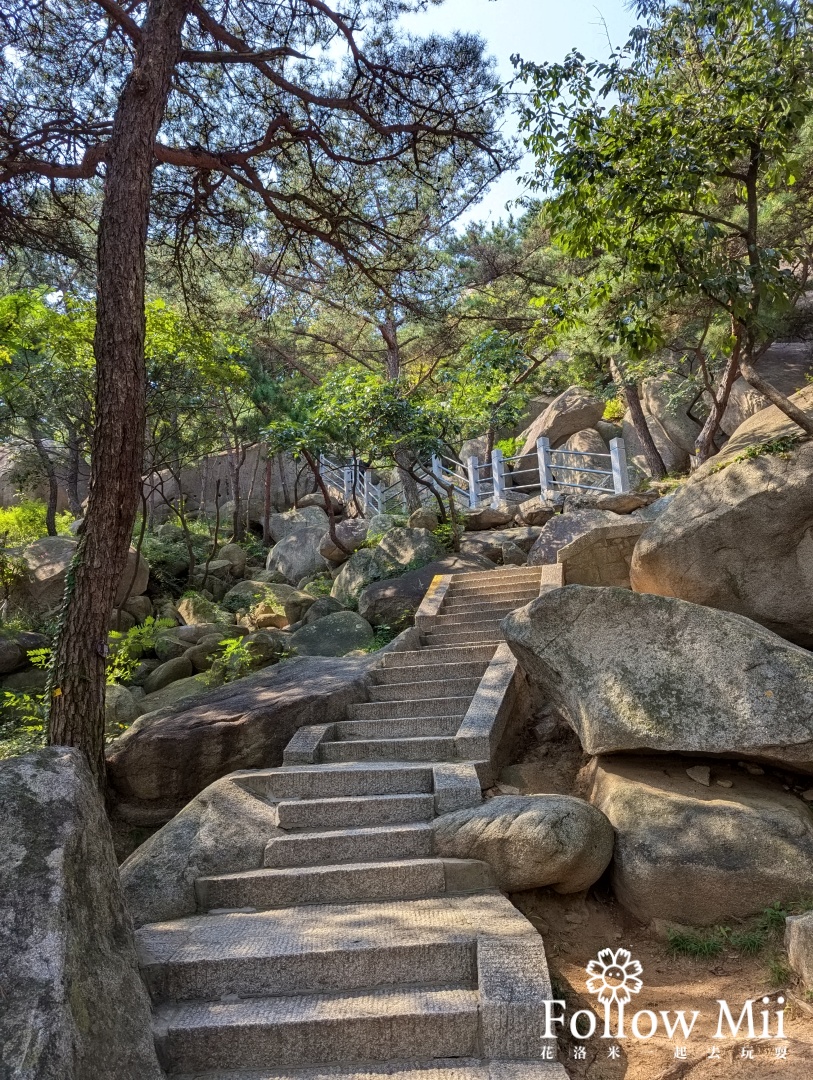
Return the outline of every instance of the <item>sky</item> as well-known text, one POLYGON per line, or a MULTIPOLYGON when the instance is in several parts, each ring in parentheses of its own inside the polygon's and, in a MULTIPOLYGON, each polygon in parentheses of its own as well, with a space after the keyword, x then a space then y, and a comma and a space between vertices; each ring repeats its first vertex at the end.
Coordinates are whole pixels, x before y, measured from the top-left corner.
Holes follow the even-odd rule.
MULTIPOLYGON (((576 48, 589 59, 606 59, 612 47, 623 45, 635 20, 626 0, 446 0, 442 5, 402 18, 402 25, 411 32, 419 34, 434 32, 445 34, 458 30, 478 33, 486 40, 489 52, 496 58, 500 75, 507 80, 513 75, 510 56, 517 53, 523 58, 536 62, 561 60, 572 48, 576 48)), ((466 214, 463 220, 498 220, 506 215, 505 204, 523 194, 519 176, 531 168, 528 159, 515 173, 503 175, 489 190, 480 203, 466 214)), ((509 116, 506 125, 506 133, 516 134, 516 122, 509 116)))

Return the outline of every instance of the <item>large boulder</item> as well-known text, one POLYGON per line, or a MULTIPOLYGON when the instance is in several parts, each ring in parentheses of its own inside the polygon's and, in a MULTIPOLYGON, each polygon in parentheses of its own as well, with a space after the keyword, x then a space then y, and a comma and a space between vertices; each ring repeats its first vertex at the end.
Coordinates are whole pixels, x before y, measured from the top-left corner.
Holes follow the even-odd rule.
POLYGON ((441 857, 480 860, 489 863, 501 890, 514 892, 550 886, 559 894, 584 891, 602 875, 612 857, 614 838, 612 826, 603 814, 583 800, 565 795, 496 796, 479 806, 440 816, 433 821, 435 853, 441 857))
POLYGON ((572 725, 588 755, 638 750, 698 753, 760 759, 813 773, 813 656, 743 617, 668 598, 636 594, 624 589, 571 585, 546 593, 502 621, 502 631, 527 675, 572 725))
POLYGON ((523 553, 528 554, 541 532, 541 527, 527 527, 489 530, 465 534, 462 538, 460 544, 461 554, 472 555, 481 555, 493 562, 499 562, 501 557, 502 549, 505 544, 513 544, 520 548, 523 553))
POLYGON ((401 572, 418 567, 444 555, 444 548, 439 539, 426 529, 420 528, 398 527, 388 531, 374 550, 376 557, 387 574, 401 572))
POLYGON ((559 447, 559 451, 552 457, 552 469, 555 480, 560 484, 579 485, 570 490, 577 491, 584 487, 597 487, 602 485, 612 491, 613 486, 611 477, 602 478, 587 470, 609 469, 608 448, 599 432, 593 428, 587 428, 572 435, 559 447), (591 455, 584 458, 584 454, 591 455))
POLYGON ((565 584, 630 587, 630 567, 636 543, 649 524, 645 521, 616 515, 615 523, 600 526, 578 537, 557 552, 557 563, 562 566, 563 580, 565 584))
POLYGON ((534 566, 556 563, 558 551, 579 537, 588 533, 594 529, 617 523, 618 517, 610 511, 592 510, 581 510, 570 513, 557 515, 551 518, 542 528, 529 553, 528 565, 534 566))
MULTIPOLYGON (((325 528, 307 527, 298 529, 277 542, 268 554, 267 569, 279 571, 288 583, 295 584, 306 577, 326 571, 329 567, 329 563, 319 552, 325 528)), ((311 507, 308 511, 319 509, 311 507)))
MULTIPOLYGON (((809 341, 777 343, 769 348, 755 365, 758 372, 781 393, 790 396, 806 387, 813 369, 813 358, 809 341)), ((730 435, 747 420, 758 412, 770 406, 768 400, 743 379, 739 377, 732 386, 728 404, 721 421, 721 430, 730 435)))
MULTIPOLYGON (((673 441, 657 418, 651 414, 644 412, 644 418, 655 445, 660 454, 668 473, 684 472, 689 466, 689 454, 673 441)), ((629 410, 624 416, 622 423, 622 431, 628 463, 645 475, 651 475, 642 444, 632 422, 629 410)))
POLYGON ((631 569, 631 585, 636 591, 677 597, 696 603, 739 613, 804 646, 813 646, 813 605, 809 602, 813 584, 813 443, 807 441, 788 454, 772 453, 733 461, 717 472, 709 470, 682 485, 640 539, 634 551, 631 569))
POLYGON ((20 646, 17 641, 12 638, 0 637, 0 676, 11 673, 25 666, 27 660, 26 653, 20 646))
MULTIPOLYGON (((61 535, 43 537, 26 547, 22 556, 28 566, 30 576, 24 589, 30 602, 39 609, 44 611, 58 607, 62 602, 67 572, 78 547, 78 540, 61 535)), ((118 607, 130 596, 142 595, 146 590, 149 579, 149 567, 146 561, 134 548, 130 548, 124 572, 113 605, 118 607)))
POLYGON ((183 655, 164 662, 151 672, 143 684, 146 695, 150 695, 165 688, 172 683, 194 676, 194 669, 192 663, 188 656, 183 655))
POLYGON ((366 700, 369 674, 377 659, 373 656, 357 658, 299 657, 288 661, 139 718, 125 734, 107 746, 108 776, 115 798, 127 808, 129 819, 155 823, 167 820, 205 787, 233 770, 280 766, 284 747, 300 726, 344 719, 347 705, 366 700))
POLYGON ((108 821, 95 783, 79 750, 66 748, 50 748, 0 762, 0 971, 2 975, 2 1006, 0 1010, 0 1074, 12 1080, 162 1080, 153 1044, 149 1001, 139 973, 130 917, 123 899, 108 821))
POLYGON ((221 605, 229 611, 236 612, 242 608, 265 616, 275 614, 280 618, 275 624, 269 621, 268 625, 284 626, 291 621, 297 621, 287 615, 287 605, 292 604, 292 612, 298 612, 304 597, 306 602, 312 602, 312 598, 308 597, 292 586, 285 584, 260 582, 252 579, 245 579, 234 586, 224 595, 221 605))
POLYGON ((532 455, 536 453, 537 440, 541 437, 546 437, 554 448, 561 446, 569 437, 580 431, 591 428, 601 419, 605 408, 605 403, 578 386, 572 386, 555 398, 524 432, 525 441, 520 451, 521 455, 532 455))
POLYGON ((687 454, 693 454, 695 450, 695 442, 701 430, 701 424, 687 414, 694 396, 692 383, 665 373, 659 376, 644 379, 641 386, 641 399, 644 411, 656 419, 672 444, 687 454))
POLYGON ((299 655, 309 656, 340 657, 371 644, 374 635, 370 623, 354 611, 339 611, 304 626, 291 635, 291 645, 299 655))
POLYGON ((248 867, 261 865, 266 844, 277 828, 277 807, 241 785, 240 776, 223 778, 208 786, 165 825, 138 847, 121 866, 121 880, 128 907, 137 926, 147 923, 178 919, 197 913, 195 878, 241 871, 248 867))
POLYGON ((324 509, 318 506, 310 505, 303 506, 301 500, 298 508, 282 513, 269 515, 269 532, 275 543, 292 534, 308 528, 318 528, 322 533, 326 527, 328 519, 324 509))
POLYGON ((333 511, 337 516, 344 508, 342 501, 329 494, 328 496, 329 504, 321 490, 317 490, 303 496, 297 500, 296 509, 304 509, 310 507, 317 507, 327 513, 328 504, 333 511))
POLYGON ((549 497, 541 495, 533 496, 519 505, 515 512, 515 519, 521 525, 533 527, 540 527, 544 525, 556 514, 562 510, 565 499, 561 492, 549 497))
POLYGON ((497 529, 509 525, 514 519, 518 509, 514 504, 503 503, 496 505, 482 505, 475 508, 463 510, 464 530, 469 531, 475 531, 497 529))
POLYGON ((789 903, 813 892, 813 815, 798 797, 783 791, 779 782, 751 776, 736 767, 712 764, 708 787, 692 779, 691 770, 697 771, 697 760, 670 757, 644 761, 636 758, 599 758, 593 763, 590 800, 610 820, 616 835, 611 881, 618 900, 641 921, 663 920, 690 925, 716 925, 758 913, 775 902, 789 903))
POLYGON ((367 538, 369 524, 365 518, 348 518, 336 524, 335 529, 336 536, 342 545, 341 549, 331 537, 329 531, 324 533, 319 548, 319 552, 325 559, 335 563, 341 563, 347 560, 349 556, 360 548, 367 538))
POLYGON ((366 587, 360 594, 358 600, 359 614, 375 627, 384 626, 399 630, 411 624, 433 578, 437 575, 478 572, 487 569, 495 569, 495 564, 482 554, 462 553, 458 555, 450 555, 400 576, 374 582, 366 587))
POLYGON ((383 569, 376 557, 374 549, 363 548, 350 556, 334 579, 330 595, 344 607, 350 607, 356 605, 363 590, 370 584, 381 579, 384 575, 383 569))
POLYGON ((317 599, 311 598, 314 601, 304 614, 303 618, 304 624, 311 624, 326 616, 342 610, 342 605, 336 600, 328 595, 317 599))
POLYGON ((242 577, 245 571, 247 560, 247 553, 243 547, 235 543, 227 543, 218 551, 218 559, 221 561, 226 561, 230 563, 232 568, 232 576, 237 577, 242 577))

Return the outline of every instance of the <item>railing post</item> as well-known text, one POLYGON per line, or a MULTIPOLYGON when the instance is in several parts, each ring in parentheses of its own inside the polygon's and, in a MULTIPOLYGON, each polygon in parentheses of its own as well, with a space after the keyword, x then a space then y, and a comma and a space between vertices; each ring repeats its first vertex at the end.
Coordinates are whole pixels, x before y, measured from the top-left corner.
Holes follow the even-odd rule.
POLYGON ((437 454, 433 453, 431 459, 431 466, 433 475, 438 479, 443 480, 443 467, 440 459, 437 454))
POLYGON ((348 505, 352 496, 353 484, 353 469, 349 466, 345 466, 343 469, 343 491, 345 504, 348 505))
POLYGON ((540 437, 537 441, 537 450, 541 492, 544 494, 551 494, 554 490, 554 479, 551 467, 550 450, 550 443, 548 438, 540 437))
POLYGON ((370 470, 365 470, 363 478, 363 502, 365 513, 369 516, 370 511, 371 489, 372 486, 370 470))
POLYGON ((505 484, 504 479, 504 463, 502 451, 496 448, 492 452, 491 457, 493 485, 493 500, 494 506, 504 499, 505 484))
POLYGON ((614 493, 627 493, 630 488, 625 446, 623 438, 616 438, 610 441, 610 450, 614 493))
POLYGON ((477 508, 479 501, 479 461, 477 456, 472 456, 468 459, 467 466, 469 485, 469 506, 473 509, 477 508))

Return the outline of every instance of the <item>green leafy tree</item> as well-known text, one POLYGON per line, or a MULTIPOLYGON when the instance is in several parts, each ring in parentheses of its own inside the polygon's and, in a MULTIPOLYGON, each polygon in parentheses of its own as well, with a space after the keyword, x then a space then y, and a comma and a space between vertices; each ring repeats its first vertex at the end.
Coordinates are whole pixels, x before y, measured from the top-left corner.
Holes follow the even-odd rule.
POLYGON ((586 257, 603 251, 617 260, 612 278, 594 292, 599 303, 612 296, 603 333, 606 342, 634 360, 662 346, 667 335, 663 317, 690 297, 728 332, 727 359, 712 390, 710 416, 697 444, 701 458, 707 455, 737 372, 811 435, 813 421, 759 374, 757 364, 806 286, 811 257, 811 174, 806 127, 812 110, 810 3, 771 0, 755 5, 745 0, 648 0, 638 5, 643 23, 608 63, 588 63, 576 52, 559 64, 518 63, 520 76, 533 84, 522 119, 538 163, 535 184, 551 193, 546 213, 556 242, 571 255, 586 257))

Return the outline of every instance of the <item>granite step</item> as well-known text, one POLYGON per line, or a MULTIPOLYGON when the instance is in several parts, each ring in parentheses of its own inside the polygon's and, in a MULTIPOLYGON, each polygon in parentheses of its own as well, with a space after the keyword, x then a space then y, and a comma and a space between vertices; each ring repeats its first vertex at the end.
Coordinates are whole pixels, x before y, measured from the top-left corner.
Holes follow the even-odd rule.
POLYGON ((255 1068, 277 1065, 303 1065, 406 1058, 418 1051, 424 1058, 473 1057, 478 1051, 478 992, 456 987, 426 989, 366 991, 250 999, 233 1002, 166 1004, 157 1007, 153 1024, 160 1061, 168 1071, 192 1071, 222 1067, 255 1068))
MULTIPOLYGON (((343 741, 328 741, 321 743, 318 749, 319 759, 324 762, 357 761, 423 761, 446 762, 457 760, 454 736, 423 736, 422 737, 359 739, 343 741)), ((446 721, 448 726, 455 725, 456 733, 465 714, 461 713, 455 716, 436 718, 446 721)))
MULTIPOLYGON (((489 643, 481 644, 460 645, 450 646, 444 654, 433 654, 430 663, 481 662, 488 663, 493 657, 495 646, 489 643)), ((422 670, 424 665, 427 661, 427 655, 423 649, 417 650, 401 651, 384 654, 381 661, 383 670, 395 668, 402 669, 422 670)))
POLYGON ((339 798, 286 800, 277 805, 277 821, 280 828, 288 830, 302 829, 349 828, 432 820, 434 813, 434 796, 430 794, 409 794, 405 795, 380 795, 339 798))
POLYGON ((395 701, 433 697, 461 697, 474 694, 486 667, 482 665, 482 671, 473 676, 456 677, 456 673, 449 672, 450 678, 417 682, 392 682, 382 685, 375 685, 370 688, 370 697, 373 702, 395 701))
POLYGON ((386 859, 409 859, 430 857, 433 853, 433 835, 431 827, 424 823, 409 823, 404 825, 295 833, 270 838, 265 848, 264 867, 271 868, 317 866, 321 864, 380 861, 386 859))
MULTIPOLYGON (((424 662, 420 668, 406 667, 389 667, 376 669, 372 674, 374 685, 372 692, 389 685, 404 686, 412 686, 417 692, 428 683, 448 683, 453 680, 464 679, 479 682, 488 667, 488 662, 476 660, 470 661, 463 660, 458 662, 424 662)), ((424 661, 428 661, 425 651, 421 650, 424 661)), ((423 696, 419 691, 415 696, 423 696)))
POLYGON ((249 789, 272 801, 300 798, 311 799, 381 795, 424 794, 433 792, 434 779, 431 764, 391 763, 355 763, 351 764, 290 766, 266 770, 258 770, 244 774, 249 789))
POLYGON ((333 726, 332 741, 370 740, 393 738, 413 738, 447 736, 455 735, 460 725, 463 713, 459 712, 448 716, 425 716, 364 720, 340 721, 333 726))
POLYGON ((474 631, 466 629, 432 630, 424 632, 423 636, 427 645, 434 646, 445 646, 476 641, 485 644, 501 644, 503 639, 499 629, 499 623, 494 623, 492 628, 474 631))
POLYGON ((436 1059, 422 1062, 416 1061, 388 1062, 385 1067, 373 1062, 290 1070, 220 1071, 180 1075, 173 1073, 172 1080, 569 1080, 562 1064, 534 1061, 488 1061, 477 1059, 436 1059))
POLYGON ((347 713, 348 720, 392 719, 402 717, 464 715, 473 696, 469 694, 458 697, 445 697, 441 698, 431 697, 379 702, 366 702, 348 706, 347 713))
POLYGON ((286 908, 301 904, 335 904, 354 901, 408 900, 441 896, 448 892, 466 892, 493 887, 487 864, 471 860, 424 859, 396 859, 377 862, 344 863, 321 866, 255 870, 196 879, 196 892, 199 908, 206 911, 241 910, 253 909, 257 911, 286 908))
POLYGON ((508 596, 503 593, 493 598, 465 598, 458 600, 445 601, 440 607, 440 615, 464 615, 482 611, 487 612, 510 611, 527 604, 538 598, 538 590, 534 589, 508 596))
POLYGON ((431 628, 433 631, 454 628, 469 628, 476 631, 487 625, 497 625, 507 614, 516 609, 509 607, 500 610, 478 609, 463 613, 440 614, 434 618, 431 628))

